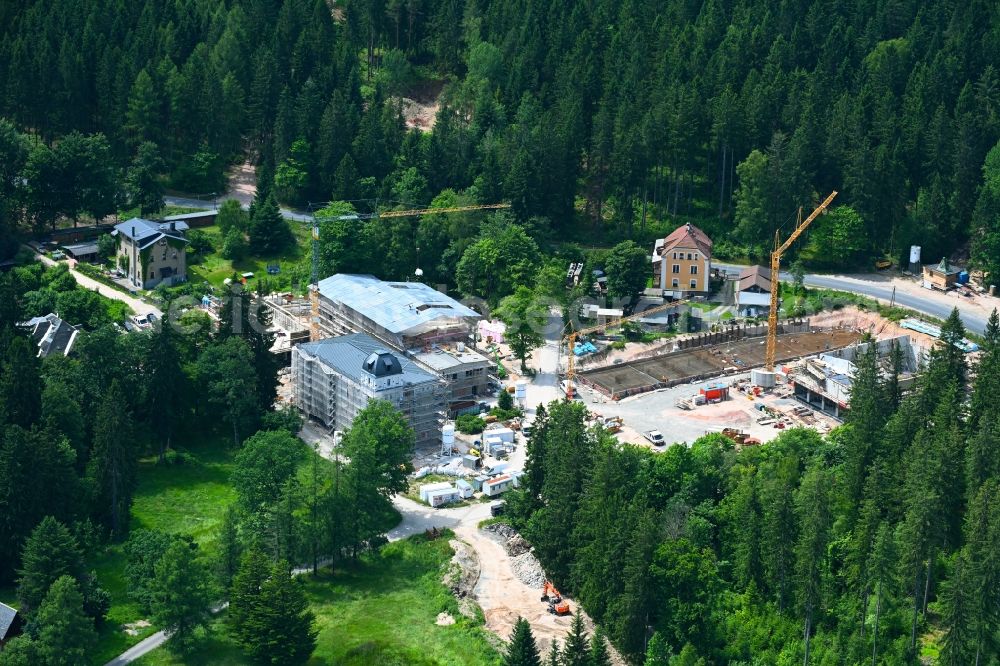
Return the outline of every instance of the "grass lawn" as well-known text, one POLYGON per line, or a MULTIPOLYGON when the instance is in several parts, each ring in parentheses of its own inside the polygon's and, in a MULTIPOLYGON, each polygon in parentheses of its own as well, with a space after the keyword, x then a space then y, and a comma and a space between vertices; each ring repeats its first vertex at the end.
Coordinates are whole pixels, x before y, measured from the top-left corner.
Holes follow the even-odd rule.
MULTIPOLYGON (((140 461, 138 486, 132 508, 132 528, 156 529, 167 532, 192 535, 206 553, 213 551, 216 528, 221 522, 227 507, 235 498, 235 493, 229 483, 233 452, 227 448, 228 439, 222 436, 195 442, 178 442, 182 446, 190 446, 190 457, 182 463, 170 465, 157 465, 155 456, 140 461)), ((153 632, 155 628, 145 628, 135 637, 122 632, 121 625, 145 618, 137 603, 128 598, 124 576, 125 558, 120 544, 113 544, 90 561, 89 565, 96 573, 100 584, 112 595, 112 605, 106 622, 99 633, 99 642, 93 663, 101 665, 153 632)))
POLYGON ((214 250, 209 254, 188 263, 189 281, 194 282, 204 281, 216 287, 222 286, 224 280, 232 276, 233 272, 253 272, 256 276, 248 281, 248 287, 253 287, 258 277, 266 277, 269 281, 284 286, 290 285, 297 269, 304 267, 308 270, 308 265, 311 260, 311 233, 306 224, 288 220, 295 242, 291 247, 276 255, 260 257, 250 256, 236 263, 222 257, 223 236, 219 226, 213 225, 197 229, 206 234, 212 243, 214 250), (279 263, 282 272, 274 277, 266 274, 267 264, 279 263))
MULTIPOLYGON (((445 538, 430 541, 420 535, 387 545, 379 553, 367 556, 348 568, 331 573, 326 569, 318 578, 302 577, 319 632, 317 648, 309 663, 315 665, 378 666, 471 666, 496 664, 500 660, 479 620, 464 619, 458 612, 456 600, 440 581, 453 552, 445 538), (436 616, 446 610, 456 619, 456 625, 436 626, 436 616)), ((195 659, 183 661, 164 649, 157 650, 135 663, 143 666, 160 666, 186 664, 248 664, 219 623, 218 628, 195 659)))

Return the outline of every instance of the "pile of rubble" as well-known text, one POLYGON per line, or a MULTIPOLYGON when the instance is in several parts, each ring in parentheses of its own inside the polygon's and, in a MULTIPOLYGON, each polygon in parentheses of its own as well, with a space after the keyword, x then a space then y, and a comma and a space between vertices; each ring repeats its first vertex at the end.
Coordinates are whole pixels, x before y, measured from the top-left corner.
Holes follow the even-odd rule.
POLYGON ((493 523, 482 528, 499 541, 510 558, 511 569, 522 583, 531 587, 542 587, 546 579, 545 573, 537 559, 531 552, 531 546, 518 532, 508 525, 500 523, 493 523))

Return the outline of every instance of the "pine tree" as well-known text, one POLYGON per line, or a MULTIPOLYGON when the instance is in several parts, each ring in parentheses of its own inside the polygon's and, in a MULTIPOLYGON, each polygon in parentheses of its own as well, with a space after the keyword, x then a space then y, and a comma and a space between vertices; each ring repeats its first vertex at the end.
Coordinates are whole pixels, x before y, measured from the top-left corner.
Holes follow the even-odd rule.
POLYGON ((504 666, 541 666, 541 658, 529 623, 523 617, 519 617, 515 624, 514 628, 503 662, 504 666))
POLYGON ((237 511, 234 505, 230 505, 227 509, 219 533, 216 566, 216 579, 228 595, 235 576, 239 568, 243 549, 239 532, 239 519, 237 511))
POLYGON ((969 628, 974 619, 972 613, 973 609, 968 588, 969 583, 967 571, 968 564, 960 555, 956 560, 954 570, 950 579, 942 588, 943 623, 946 628, 939 663, 943 666, 962 666, 973 663, 970 654, 969 628))
POLYGON ((561 658, 561 666, 587 666, 590 658, 590 651, 581 609, 577 608, 576 614, 574 614, 570 632, 566 639, 561 658))
POLYGON ((588 666, 611 666, 611 661, 604 633, 600 629, 596 630, 591 639, 590 650, 590 658, 588 666))
POLYGON ((146 358, 144 378, 145 382, 145 394, 150 423, 159 441, 159 460, 164 461, 166 452, 170 447, 175 424, 181 417, 183 398, 187 391, 186 378, 181 367, 180 355, 174 337, 171 322, 162 322, 153 332, 150 347, 146 358))
POLYGON ((40 663, 52 666, 74 666, 91 661, 97 638, 92 619, 85 614, 83 604, 83 596, 76 581, 72 576, 62 575, 54 581, 38 609, 34 622, 38 629, 35 645, 40 663))
POLYGON ((87 473, 96 487, 95 518, 111 531, 112 538, 121 539, 127 534, 133 493, 136 485, 138 466, 138 454, 134 437, 132 417, 127 407, 127 402, 118 380, 114 380, 102 402, 98 406, 95 418, 93 453, 87 473))
POLYGON ((546 666, 561 666, 562 664, 561 658, 562 654, 558 640, 553 640, 549 653, 546 659, 546 666))
POLYGON ((317 632, 314 628, 315 616, 309 609, 309 603, 300 583, 292 578, 287 561, 277 561, 271 569, 269 577, 263 583, 258 597, 245 621, 247 626, 240 631, 242 636, 251 637, 251 641, 240 643, 244 650, 255 660, 290 665, 305 663, 315 649, 317 632))
POLYGON ((211 617, 210 606, 212 599, 209 571, 198 557, 196 547, 183 540, 175 540, 168 548, 155 566, 155 575, 151 586, 153 619, 160 626, 171 633, 171 648, 175 647, 181 654, 190 652, 194 644, 194 634, 197 628, 207 627, 211 617))
POLYGON ((804 617, 804 664, 808 665, 810 652, 810 638, 816 613, 823 603, 822 580, 832 520, 827 492, 828 480, 824 470, 817 463, 806 472, 796 496, 796 510, 800 526, 800 538, 795 548, 796 564, 796 576, 799 587, 799 599, 804 617))
POLYGON ((271 194, 255 207, 251 214, 248 227, 249 243, 250 250, 257 256, 272 256, 280 252, 287 247, 292 238, 288 223, 280 212, 275 196, 271 194))
POLYGON ((0 424, 16 424, 28 429, 38 420, 41 410, 41 384, 36 353, 27 337, 16 336, 11 339, 0 363, 0 424))
POLYGON ((25 543, 21 559, 21 567, 18 573, 18 598, 23 613, 29 614, 37 610, 54 582, 62 576, 69 576, 76 580, 80 580, 84 573, 82 555, 76 540, 65 526, 53 518, 47 516, 39 523, 25 543))

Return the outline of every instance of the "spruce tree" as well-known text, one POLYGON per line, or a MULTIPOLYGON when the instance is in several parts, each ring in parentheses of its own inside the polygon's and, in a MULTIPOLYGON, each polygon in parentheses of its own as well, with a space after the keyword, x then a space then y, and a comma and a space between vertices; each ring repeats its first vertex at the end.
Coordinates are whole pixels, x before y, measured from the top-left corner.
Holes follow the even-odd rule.
POLYGON ((114 379, 103 401, 98 405, 95 419, 92 455, 88 470, 88 474, 96 489, 95 518, 108 529, 113 539, 121 539, 127 534, 133 494, 137 480, 138 458, 132 418, 119 381, 114 379))
POLYGON ((254 545, 243 554, 239 567, 233 579, 230 591, 230 605, 227 616, 230 629, 237 643, 248 650, 254 639, 254 631, 248 623, 260 601, 262 587, 270 572, 271 565, 266 555, 258 546, 254 545))
POLYGON ((541 666, 541 660, 535 640, 529 623, 523 617, 519 617, 515 625, 503 662, 505 666, 541 666))
POLYGON ((27 337, 17 335, 10 340, 0 363, 0 424, 16 424, 28 429, 38 420, 41 412, 41 382, 39 374, 38 361, 34 347, 27 337))
POLYGON ((225 591, 227 597, 236 574, 239 569, 243 547, 240 539, 239 528, 239 516, 235 506, 231 504, 227 509, 219 532, 216 565, 216 578, 225 591))
POLYGON ((590 653, 589 666, 611 666, 611 661, 604 633, 599 628, 592 636, 590 646, 590 653))
POLYGON ((309 609, 309 603, 300 583, 291 576, 288 563, 280 559, 271 569, 268 577, 261 586, 259 597, 253 605, 241 634, 245 637, 250 637, 250 641, 241 643, 244 649, 255 661, 294 665, 306 662, 316 647, 317 632, 313 627, 315 616, 309 609))
POLYGON ((566 639, 564 648, 562 652, 562 666, 587 666, 590 654, 588 637, 585 630, 582 612, 578 607, 572 621, 570 632, 566 639))
POLYGON ((960 555, 956 560, 951 578, 944 584, 942 589, 943 623, 946 629, 939 663, 943 666, 963 666, 974 662, 970 657, 970 649, 969 630, 974 618, 972 614, 973 608, 969 593, 968 563, 960 555))
POLYGON ((288 224, 281 213, 275 197, 272 193, 258 205, 252 212, 248 227, 250 251, 257 256, 272 256, 280 252, 287 247, 292 237, 288 224))
POLYGON ((84 575, 82 555, 76 540, 67 528, 52 517, 46 517, 39 523, 25 543, 18 575, 18 597, 22 613, 29 614, 38 609, 50 587, 60 576, 69 576, 79 581, 84 575))
POLYGON ((64 575, 54 581, 40 605, 34 620, 34 625, 38 627, 35 645, 40 663, 50 666, 74 666, 91 661, 93 657, 93 651, 97 638, 92 618, 88 617, 84 611, 84 599, 76 580, 72 576, 64 575))
POLYGON ((172 322, 162 321, 153 332, 144 368, 144 390, 150 423, 158 441, 159 461, 165 460, 166 451, 170 448, 175 425, 181 419, 183 400, 187 390, 186 379, 182 369, 180 356, 174 336, 172 322))
POLYGON ((546 666, 561 666, 561 649, 558 641, 553 640, 549 653, 546 659, 546 666))
POLYGON ((174 540, 156 564, 154 578, 151 585, 153 620, 171 634, 170 648, 176 648, 181 653, 188 653, 194 645, 194 635, 197 628, 207 627, 211 616, 210 606, 212 599, 209 571, 199 557, 195 546, 183 540, 174 540))

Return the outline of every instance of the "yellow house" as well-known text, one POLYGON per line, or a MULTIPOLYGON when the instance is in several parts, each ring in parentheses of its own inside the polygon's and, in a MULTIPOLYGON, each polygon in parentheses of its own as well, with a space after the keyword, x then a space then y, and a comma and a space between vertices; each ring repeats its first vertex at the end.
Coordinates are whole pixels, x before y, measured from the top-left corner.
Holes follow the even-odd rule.
POLYGON ((698 293, 707 293, 709 289, 709 275, 711 268, 712 240, 701 230, 689 223, 678 228, 664 239, 659 239, 655 242, 652 258, 654 278, 654 287, 679 298, 698 293))

